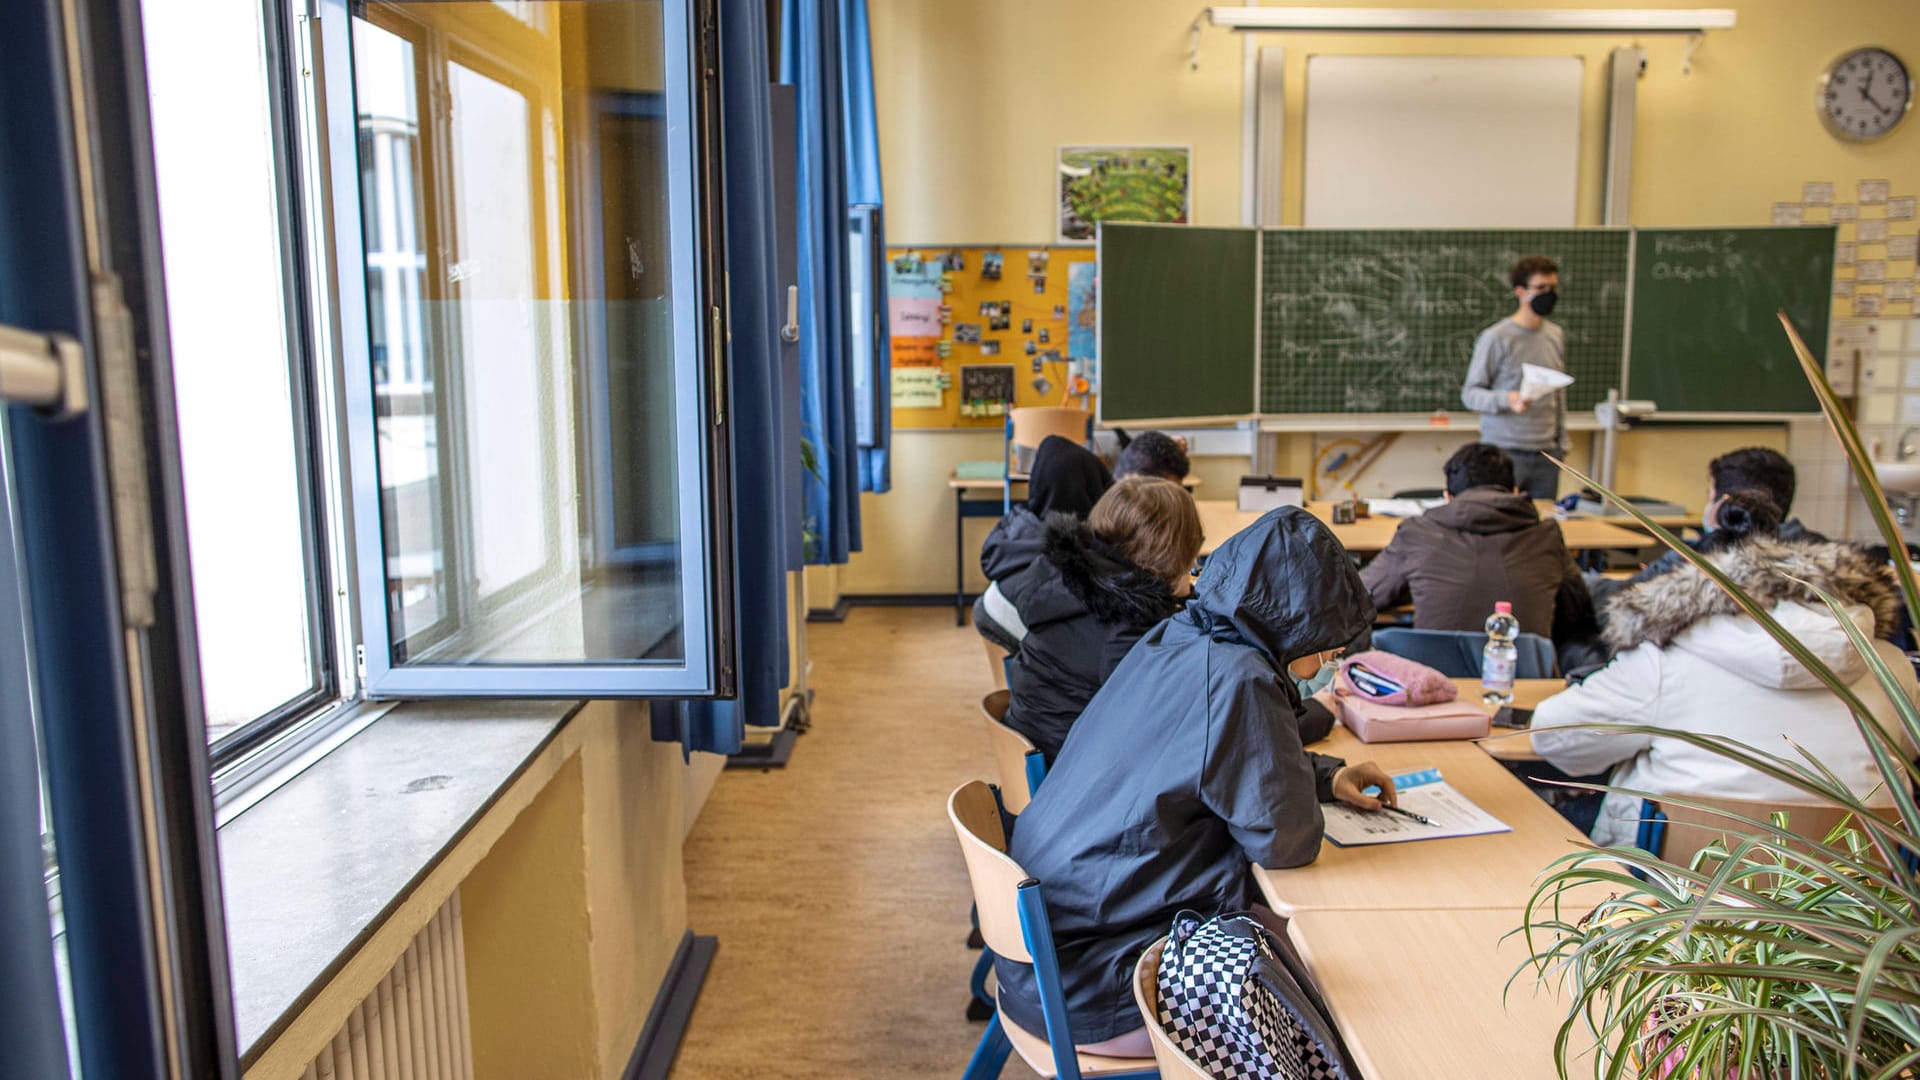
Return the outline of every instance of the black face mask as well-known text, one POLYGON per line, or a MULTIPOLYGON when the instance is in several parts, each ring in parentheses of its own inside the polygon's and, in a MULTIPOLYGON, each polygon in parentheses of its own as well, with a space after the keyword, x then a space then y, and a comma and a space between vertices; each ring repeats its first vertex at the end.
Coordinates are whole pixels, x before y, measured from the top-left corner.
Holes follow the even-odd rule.
POLYGON ((1529 301, 1529 305, 1533 312, 1542 317, 1550 316, 1557 302, 1557 291, 1547 291, 1534 295, 1529 301))

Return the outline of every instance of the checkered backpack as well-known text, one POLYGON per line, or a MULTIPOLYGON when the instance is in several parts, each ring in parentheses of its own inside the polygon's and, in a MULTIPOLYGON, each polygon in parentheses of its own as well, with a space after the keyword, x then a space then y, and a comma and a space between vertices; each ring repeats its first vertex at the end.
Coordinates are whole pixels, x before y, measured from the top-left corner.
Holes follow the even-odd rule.
POLYGON ((1189 910, 1176 916, 1158 968, 1158 1017, 1163 1029, 1188 1058, 1217 1080, 1358 1080, 1358 1073, 1297 957, 1288 944, 1275 938, 1250 914, 1226 914, 1208 920, 1189 910))

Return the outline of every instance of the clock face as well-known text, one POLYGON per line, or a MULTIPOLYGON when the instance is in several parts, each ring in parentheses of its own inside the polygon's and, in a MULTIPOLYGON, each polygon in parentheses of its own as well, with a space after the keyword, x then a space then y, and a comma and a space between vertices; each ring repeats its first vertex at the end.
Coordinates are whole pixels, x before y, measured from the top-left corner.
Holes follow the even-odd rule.
POLYGON ((1871 140, 1887 134, 1902 120, 1912 103, 1913 89, 1908 70, 1898 58, 1883 48, 1862 48, 1846 54, 1834 63, 1823 80, 1819 102, 1822 118, 1829 130, 1841 137, 1854 140, 1871 140))

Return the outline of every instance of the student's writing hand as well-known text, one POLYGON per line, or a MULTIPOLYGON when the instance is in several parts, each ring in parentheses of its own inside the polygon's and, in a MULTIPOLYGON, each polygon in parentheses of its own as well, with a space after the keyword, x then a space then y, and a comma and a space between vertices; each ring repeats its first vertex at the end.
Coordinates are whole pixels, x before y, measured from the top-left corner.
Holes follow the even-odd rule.
POLYGON ((1388 805, 1397 805, 1397 796, 1391 776, 1375 763, 1369 761, 1345 766, 1335 774, 1332 786, 1334 797, 1339 801, 1363 810, 1379 810, 1383 802, 1388 805), (1368 787, 1376 787, 1381 793, 1379 797, 1365 793, 1368 787))
POLYGON ((1507 399, 1509 411, 1515 413, 1524 413, 1528 407, 1528 399, 1518 390, 1509 392, 1507 399))

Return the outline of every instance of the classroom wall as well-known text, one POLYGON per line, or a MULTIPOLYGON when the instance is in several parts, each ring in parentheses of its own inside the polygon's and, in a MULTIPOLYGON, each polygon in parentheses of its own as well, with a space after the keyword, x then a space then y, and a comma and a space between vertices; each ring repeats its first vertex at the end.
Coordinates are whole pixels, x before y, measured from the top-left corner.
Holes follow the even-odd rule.
MULTIPOLYGON (((1193 146, 1194 222, 1201 225, 1241 224, 1242 36, 1203 27, 1196 71, 1189 67, 1190 26, 1199 7, 1156 0, 971 0, 961 5, 912 0, 871 0, 870 11, 890 244, 1041 243, 1052 237, 1054 153, 1062 143, 1183 144, 1193 146)), ((1646 226, 1768 224, 1772 202, 1796 200, 1807 180, 1835 180, 1843 198, 1861 178, 1888 178, 1897 194, 1920 190, 1920 118, 1879 144, 1855 145, 1829 137, 1814 110, 1816 80, 1830 59, 1859 44, 1881 44, 1920 66, 1920 10, 1908 0, 1730 0, 1740 25, 1707 35, 1683 74, 1684 39, 1669 36, 1375 35, 1262 35, 1259 43, 1288 49, 1283 221, 1300 222, 1305 60, 1311 54, 1582 55, 1588 63, 1578 220, 1599 223, 1607 57, 1615 46, 1638 44, 1649 52, 1636 113, 1631 222, 1646 226)), ((945 480, 955 461, 996 457, 997 438, 896 430, 893 493, 863 497, 865 545, 837 582, 848 594, 941 592, 952 589, 952 510, 945 480)), ((1622 443, 1619 483, 1625 488, 1698 506, 1705 461, 1738 445, 1786 445, 1783 426, 1630 431, 1622 443)), ((1299 471, 1311 460, 1313 436, 1302 432, 1279 439, 1280 468, 1299 471)), ((1249 464, 1243 459, 1220 459, 1201 494, 1225 498, 1213 475, 1232 476, 1249 464)), ((1473 6, 1540 8, 1638 5, 1488 0, 1473 6)), ((1397 7, 1459 7, 1450 0, 1397 0, 1397 7)), ((1515 97, 1514 134, 1525 137, 1525 98, 1515 97)), ((967 524, 974 551, 989 522, 967 524)))

